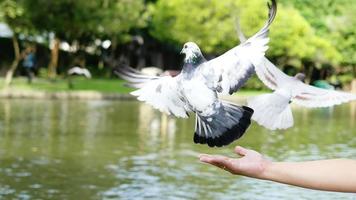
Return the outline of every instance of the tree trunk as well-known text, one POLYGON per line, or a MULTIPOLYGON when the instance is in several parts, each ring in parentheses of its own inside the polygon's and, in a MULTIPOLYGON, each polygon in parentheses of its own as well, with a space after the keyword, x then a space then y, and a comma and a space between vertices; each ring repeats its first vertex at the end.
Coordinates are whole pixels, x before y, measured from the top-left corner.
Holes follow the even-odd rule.
POLYGON ((307 72, 306 76, 306 80, 304 81, 308 84, 311 84, 313 80, 312 79, 313 77, 314 67, 313 65, 309 65, 308 68, 309 69, 305 72, 307 72))
POLYGON ((11 84, 13 77, 15 71, 18 66, 19 63, 21 59, 21 56, 19 44, 16 33, 14 34, 12 38, 13 45, 15 58, 14 59, 11 66, 7 72, 6 73, 5 84, 5 88, 6 88, 11 84))
POLYGON ((49 65, 48 71, 48 75, 50 79, 55 79, 57 74, 57 68, 58 64, 59 52, 60 39, 56 37, 55 37, 54 41, 54 45, 51 51, 51 59, 49 65))

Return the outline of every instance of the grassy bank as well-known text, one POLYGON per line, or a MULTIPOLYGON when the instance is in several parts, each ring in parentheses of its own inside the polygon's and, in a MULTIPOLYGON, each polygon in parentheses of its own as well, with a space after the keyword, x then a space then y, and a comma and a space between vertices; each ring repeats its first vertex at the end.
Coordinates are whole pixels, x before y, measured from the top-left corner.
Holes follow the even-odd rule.
MULTIPOLYGON (((30 92, 30 91, 53 92, 64 92, 87 91, 93 91, 105 93, 110 93, 127 94, 133 90, 124 86, 124 81, 119 79, 87 79, 79 77, 72 79, 73 87, 70 89, 68 80, 62 79, 58 79, 54 81, 51 81, 47 79, 41 79, 37 78, 33 80, 32 84, 28 84, 26 78, 19 77, 21 78, 15 78, 10 86, 9 90, 18 91, 25 91, 30 92)), ((265 91, 242 90, 235 94, 245 96, 250 96, 267 92, 265 91)), ((0 78, 0 88, 4 88, 4 78, 0 78)))
MULTIPOLYGON (((63 79, 59 79, 52 81, 45 79, 36 79, 30 84, 27 83, 27 79, 23 78, 15 78, 10 86, 10 90, 15 90, 38 91, 54 92, 87 91, 96 91, 106 93, 121 93, 125 94, 131 91, 131 89, 123 86, 124 81, 117 79, 87 79, 79 77, 75 77, 77 78, 72 79, 72 83, 73 87, 70 89, 68 80, 63 79)), ((0 80, 0 87, 4 89, 4 80, 2 77, 0 80)))

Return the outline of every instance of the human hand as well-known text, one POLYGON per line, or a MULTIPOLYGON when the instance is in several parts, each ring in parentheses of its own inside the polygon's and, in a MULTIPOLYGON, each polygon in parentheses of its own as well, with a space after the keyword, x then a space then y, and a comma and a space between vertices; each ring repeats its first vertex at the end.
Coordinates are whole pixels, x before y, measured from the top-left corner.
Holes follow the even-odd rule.
POLYGON ((243 157, 236 159, 218 155, 211 155, 203 154, 199 156, 200 161, 206 163, 216 166, 229 172, 233 174, 246 176, 250 177, 263 179, 265 174, 266 169, 271 162, 266 159, 259 153, 253 150, 242 148, 244 147, 237 146, 234 151, 239 155, 243 157))

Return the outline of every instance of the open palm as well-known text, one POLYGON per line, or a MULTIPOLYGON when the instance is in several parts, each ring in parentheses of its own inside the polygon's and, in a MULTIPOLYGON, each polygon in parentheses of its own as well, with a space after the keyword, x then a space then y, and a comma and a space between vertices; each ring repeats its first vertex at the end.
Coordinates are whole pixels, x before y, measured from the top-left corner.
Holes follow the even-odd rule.
POLYGON ((239 158, 231 158, 223 156, 217 155, 211 155, 203 154, 199 156, 200 161, 216 166, 230 172, 230 173, 238 175, 242 175, 257 178, 262 178, 266 167, 270 162, 266 159, 259 153, 255 151, 238 146, 234 150, 236 154, 237 154, 243 157, 239 158))

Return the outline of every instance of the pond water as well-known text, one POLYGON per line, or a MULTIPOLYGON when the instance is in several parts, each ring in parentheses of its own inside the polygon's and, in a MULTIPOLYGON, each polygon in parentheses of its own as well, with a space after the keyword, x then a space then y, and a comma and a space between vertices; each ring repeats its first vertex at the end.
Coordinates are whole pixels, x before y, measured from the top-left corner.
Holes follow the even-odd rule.
POLYGON ((192 140, 194 124, 194 118, 187 120, 169 118, 148 106, 135 101, 98 101, 0 100, 0 199, 168 199, 299 199, 356 199, 356 195, 350 194, 316 191, 270 182, 235 176, 199 162, 197 156, 201 153, 209 153, 233 156, 233 147, 238 144, 261 152, 271 159, 281 161, 296 161, 339 157, 356 159, 356 104, 347 104, 328 109, 311 109, 293 108, 296 123, 294 128, 284 131, 270 132, 253 123, 248 132, 243 138, 226 147, 218 149, 194 144, 192 140))

